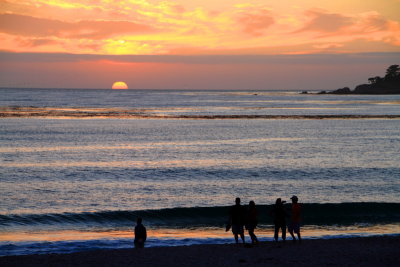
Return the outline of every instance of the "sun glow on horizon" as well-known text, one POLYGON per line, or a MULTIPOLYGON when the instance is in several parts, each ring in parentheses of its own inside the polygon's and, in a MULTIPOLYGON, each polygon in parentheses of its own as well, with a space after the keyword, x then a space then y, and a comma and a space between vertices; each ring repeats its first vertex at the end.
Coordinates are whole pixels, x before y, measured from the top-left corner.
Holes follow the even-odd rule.
POLYGON ((127 84, 126 83, 121 81, 116 81, 118 82, 114 82, 112 86, 112 89, 129 89, 127 84))

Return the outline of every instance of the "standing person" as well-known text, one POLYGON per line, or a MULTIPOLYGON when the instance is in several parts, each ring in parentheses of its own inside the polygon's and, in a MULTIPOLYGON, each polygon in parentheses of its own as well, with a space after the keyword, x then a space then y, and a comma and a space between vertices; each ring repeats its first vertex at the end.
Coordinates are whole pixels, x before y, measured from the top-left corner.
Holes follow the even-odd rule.
POLYGON ((283 205, 286 201, 282 201, 281 198, 277 198, 275 204, 272 209, 271 214, 273 218, 274 226, 274 238, 277 243, 279 235, 279 230, 281 230, 282 234, 282 240, 285 241, 286 239, 286 218, 287 214, 283 205))
POLYGON ((258 244, 259 242, 255 234, 254 235, 254 231, 258 223, 258 212, 254 201, 250 201, 249 204, 249 206, 247 214, 247 218, 246 227, 251 238, 252 242, 252 244, 258 244))
POLYGON ((143 226, 141 217, 138 217, 137 220, 137 224, 134 231, 135 233, 135 237, 134 242, 135 248, 144 248, 144 244, 147 238, 147 232, 145 227, 143 226))
POLYGON ((240 234, 243 244, 245 243, 244 230, 246 211, 244 207, 240 204, 240 198, 236 198, 235 202, 236 203, 235 205, 231 207, 229 214, 229 218, 232 229, 232 232, 234 236, 236 243, 237 245, 238 243, 238 237, 240 234))
POLYGON ((289 232, 292 237, 294 242, 296 242, 296 237, 295 239, 294 233, 296 233, 298 238, 299 242, 301 242, 300 226, 301 218, 301 207, 299 203, 298 202, 298 197, 294 195, 291 198, 292 202, 291 215, 291 219, 290 223, 288 227, 289 232))

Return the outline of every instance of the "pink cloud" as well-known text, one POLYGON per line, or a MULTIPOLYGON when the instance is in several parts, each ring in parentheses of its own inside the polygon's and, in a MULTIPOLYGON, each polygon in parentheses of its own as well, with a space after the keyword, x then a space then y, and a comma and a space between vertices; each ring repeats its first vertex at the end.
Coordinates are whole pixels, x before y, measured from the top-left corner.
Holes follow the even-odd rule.
POLYGON ((177 5, 172 5, 171 8, 174 12, 180 14, 185 12, 186 10, 186 8, 184 6, 176 4, 177 5))
POLYGON ((44 46, 49 45, 53 45, 58 44, 58 42, 54 40, 46 38, 24 38, 26 39, 17 38, 18 43, 22 46, 31 48, 34 47, 44 46))
POLYGON ((74 38, 81 39, 79 38, 101 39, 122 34, 132 34, 139 33, 154 32, 155 29, 147 25, 124 21, 81 21, 73 23, 56 20, 37 18, 29 16, 10 14, 0 14, 0 32, 15 35, 41 37, 51 37, 74 38))
POLYGON ((379 14, 378 14, 374 12, 373 13, 365 15, 361 21, 360 22, 361 26, 365 32, 385 31, 389 29, 389 21, 385 18, 379 14))
POLYGON ((242 25, 243 27, 243 31, 248 34, 256 36, 260 36, 264 34, 265 30, 272 25, 275 21, 273 17, 270 12, 271 11, 265 10, 257 10, 259 11, 254 11, 242 13, 238 20, 242 25))
MULTIPOLYGON (((352 40, 363 39, 372 42, 381 41, 379 42, 385 43, 398 44, 396 36, 397 36, 399 31, 395 29, 399 22, 389 20, 377 12, 371 12, 349 15, 346 16, 341 14, 329 13, 322 10, 313 9, 306 12, 306 14, 311 18, 304 27, 294 33, 309 32, 316 32, 321 35, 317 36, 323 38, 328 37, 343 38, 344 42, 348 42, 352 40)), ((340 39, 336 39, 335 43, 340 39)), ((342 47, 344 44, 342 41, 342 47)))
POLYGON ((324 11, 320 10, 310 10, 306 12, 306 16, 311 18, 305 26, 297 32, 312 31, 326 33, 331 33, 336 32, 348 26, 350 26, 354 23, 354 19, 340 14, 332 13, 328 13, 324 11))

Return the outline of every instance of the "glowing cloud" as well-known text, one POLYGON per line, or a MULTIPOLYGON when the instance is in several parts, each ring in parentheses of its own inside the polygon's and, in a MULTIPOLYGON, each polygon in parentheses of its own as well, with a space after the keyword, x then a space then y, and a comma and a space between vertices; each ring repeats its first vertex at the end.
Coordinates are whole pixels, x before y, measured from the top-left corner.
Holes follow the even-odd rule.
POLYGON ((353 0, 346 1, 324 2, 313 0, 296 1, 296 5, 292 5, 286 1, 266 3, 259 0, 251 0, 244 3, 233 3, 227 0, 215 1, 208 0, 197 2, 179 0, 171 1, 134 0, 128 1, 84 0, 65 1, 61 0, 32 0, 28 1, 9 0, 0 2, 0 28, 1 50, 20 52, 56 52, 102 54, 174 54, 178 53, 193 54, 217 54, 222 52, 245 54, 292 54, 330 52, 349 52, 355 48, 351 44, 360 40, 373 43, 373 46, 359 47, 357 52, 386 52, 388 45, 395 46, 399 52, 400 13, 392 10, 400 10, 400 2, 394 0, 361 2, 353 0))

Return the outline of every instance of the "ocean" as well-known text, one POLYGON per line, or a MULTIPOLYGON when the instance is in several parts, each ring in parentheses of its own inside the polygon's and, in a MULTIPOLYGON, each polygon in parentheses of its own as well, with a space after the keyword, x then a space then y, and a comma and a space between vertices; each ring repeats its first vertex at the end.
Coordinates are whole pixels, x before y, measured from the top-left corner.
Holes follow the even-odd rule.
POLYGON ((278 197, 289 202, 291 195, 297 195, 303 208, 302 230, 304 238, 329 238, 391 234, 400 234, 400 95, 333 95, 301 94, 297 91, 169 90, 20 89, 1 88, 0 96, 0 256, 45 253, 66 253, 85 250, 133 247, 133 230, 136 218, 141 215, 149 236, 146 246, 169 246, 234 242, 231 233, 225 231, 229 208, 237 197, 241 197, 243 206, 253 199, 258 208, 260 218, 256 233, 262 241, 272 241, 273 228, 270 210, 278 197))

